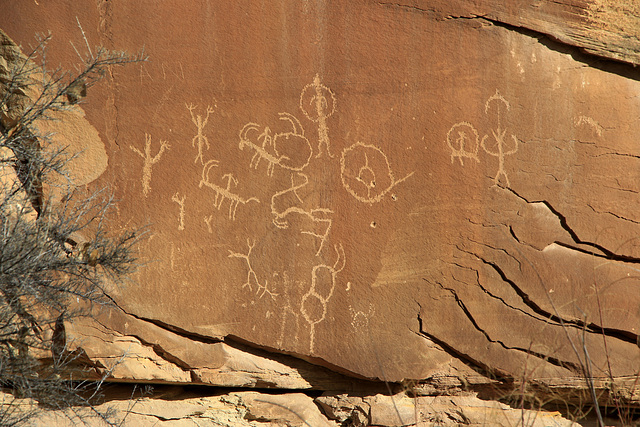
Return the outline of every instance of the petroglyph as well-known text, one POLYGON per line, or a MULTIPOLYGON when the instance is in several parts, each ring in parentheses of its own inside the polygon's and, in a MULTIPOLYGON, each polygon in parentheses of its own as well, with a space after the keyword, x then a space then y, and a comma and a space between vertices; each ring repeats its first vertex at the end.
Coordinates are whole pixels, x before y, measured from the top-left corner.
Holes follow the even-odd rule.
MULTIPOLYGON (((280 298, 284 297, 285 304, 280 306, 282 314, 282 321, 280 327, 279 337, 277 341, 277 346, 282 347, 284 343, 285 332, 287 329, 288 319, 292 319, 293 329, 296 332, 292 335, 289 331, 288 336, 294 343, 298 342, 298 338, 300 326, 299 315, 293 308, 288 291, 291 287, 293 285, 286 271, 283 274, 283 283, 284 295, 280 298)), ((278 273, 274 273, 274 278, 278 277, 278 273)))
POLYGON ((268 281, 266 280, 261 284, 251 264, 250 256, 252 251, 255 246, 255 239, 252 244, 251 239, 247 239, 248 250, 246 254, 237 253, 229 250, 228 258, 240 258, 245 260, 248 270, 246 282, 242 286, 242 288, 248 287, 251 292, 255 284, 256 288, 255 293, 261 299, 266 293, 273 299, 279 295, 270 291, 268 287, 268 281))
POLYGON ((304 135, 304 129, 296 117, 288 113, 279 113, 279 119, 291 125, 293 131, 277 133, 273 135, 271 129, 267 126, 260 134, 260 125, 253 123, 247 123, 241 130, 239 134, 240 140, 239 147, 242 151, 245 146, 256 151, 250 162, 250 167, 257 169, 261 160, 265 160, 267 164, 267 175, 272 177, 275 164, 285 169, 295 171, 301 171, 308 166, 312 153, 312 148, 310 143, 304 135), (257 134, 255 144, 251 139, 251 133, 257 134))
POLYGON ((305 86, 301 92, 300 101, 300 108, 306 117, 311 121, 318 123, 318 133, 319 141, 317 158, 323 154, 322 147, 324 146, 326 152, 329 157, 334 157, 330 152, 330 143, 328 133, 328 128, 326 124, 326 119, 334 113, 336 108, 336 98, 334 93, 326 86, 321 83, 319 75, 316 74, 312 83, 305 86))
POLYGON ((300 311, 310 328, 310 353, 314 352, 315 332, 315 326, 325 320, 327 311, 327 305, 333 294, 336 284, 336 277, 345 267, 346 261, 343 247, 341 244, 338 246, 334 246, 337 256, 336 262, 331 266, 324 264, 318 264, 313 267, 311 277, 311 285, 309 289, 302 297, 300 311))
POLYGON ((370 204, 381 201, 385 194, 397 185, 413 175, 413 171, 401 179, 397 180, 394 176, 389 164, 387 157, 380 149, 372 145, 368 145, 361 142, 358 142, 343 150, 341 160, 341 176, 343 185, 348 192, 359 201, 370 204))
POLYGON ((180 209, 179 212, 179 223, 178 230, 182 231, 183 230, 185 229, 184 223, 185 209, 185 203, 186 195, 184 195, 180 198, 178 193, 176 192, 172 197, 172 201, 178 204, 180 209))
POLYGON ((506 155, 516 154, 518 147, 518 140, 515 135, 511 135, 513 142, 513 147, 505 152, 505 136, 508 129, 502 127, 501 121, 502 117, 501 111, 501 107, 506 108, 507 113, 510 109, 510 104, 496 89, 496 93, 489 98, 485 104, 485 114, 488 114, 493 102, 497 114, 497 125, 496 130, 492 129, 491 133, 495 141, 492 147, 488 148, 486 143, 489 137, 488 135, 483 136, 481 143, 483 150, 488 154, 498 158, 498 171, 493 180, 495 187, 499 184, 500 177, 502 176, 506 182, 507 188, 511 185, 507 174, 504 168, 504 159, 506 155))
POLYGON ((469 158, 479 162, 478 154, 479 148, 479 135, 476 129, 468 122, 460 122, 453 125, 448 132, 446 138, 448 146, 451 148, 451 163, 454 163, 454 159, 457 157, 462 165, 464 165, 463 158, 469 158))
POLYGON ((315 233, 314 231, 301 231, 302 234, 308 234, 317 238, 321 241, 315 256, 320 254, 328 237, 332 224, 332 219, 328 217, 334 212, 326 208, 317 208, 307 209, 291 204, 296 202, 303 206, 304 203, 297 191, 308 184, 308 177, 303 173, 299 172, 291 176, 291 187, 276 193, 272 196, 271 203, 271 210, 273 217, 273 224, 282 229, 288 228, 290 222, 285 218, 291 214, 299 214, 308 218, 314 223, 324 224, 326 226, 322 234, 315 233), (278 209, 278 204, 288 206, 284 209, 278 209), (295 196, 295 199, 286 196, 291 195, 295 196), (282 199, 282 203, 277 202, 282 199), (298 183, 295 182, 298 177, 298 183))
POLYGON ((185 105, 188 110, 189 110, 193 124, 197 127, 197 133, 192 140, 192 146, 196 147, 197 144, 198 153, 195 159, 194 163, 197 163, 199 159, 203 165, 204 164, 203 155, 203 148, 209 149, 210 145, 208 139, 203 132, 205 126, 207 125, 210 114, 214 112, 214 108, 207 106, 206 113, 206 117, 204 118, 200 115, 194 115, 194 109, 196 108, 193 104, 185 105))
POLYGON ((135 146, 131 145, 130 149, 139 155, 144 160, 142 173, 143 171, 142 181, 143 193, 146 198, 151 188, 151 182, 152 166, 158 162, 165 150, 169 150, 170 146, 166 141, 160 141, 160 147, 158 153, 154 156, 151 155, 151 135, 145 133, 145 146, 144 153, 137 149, 135 146))
POLYGON ((604 127, 599 124, 596 120, 591 117, 581 115, 575 119, 575 126, 586 125, 592 128, 595 133, 598 137, 601 137, 604 129, 604 127))
POLYGON ((211 225, 211 222, 213 218, 213 215, 209 215, 209 216, 203 218, 204 222, 206 223, 207 227, 209 233, 213 233, 213 229, 211 225))
POLYGON ((351 322, 352 327, 357 331, 367 331, 368 329, 370 320, 373 316, 375 311, 373 304, 370 304, 368 312, 358 311, 354 310, 350 304, 349 306, 349 310, 351 314, 352 321, 351 322))
POLYGON ((222 187, 211 182, 209 175, 211 168, 218 165, 218 160, 210 160, 203 166, 202 178, 199 184, 200 189, 204 185, 212 189, 216 193, 213 204, 219 211, 225 199, 229 201, 229 211, 228 215, 229 219, 234 220, 239 203, 244 205, 250 202, 260 203, 256 197, 252 197, 245 199, 236 194, 231 192, 231 185, 237 186, 238 182, 236 178, 234 178, 232 174, 226 174, 222 176, 222 180, 227 180, 226 186, 222 187))

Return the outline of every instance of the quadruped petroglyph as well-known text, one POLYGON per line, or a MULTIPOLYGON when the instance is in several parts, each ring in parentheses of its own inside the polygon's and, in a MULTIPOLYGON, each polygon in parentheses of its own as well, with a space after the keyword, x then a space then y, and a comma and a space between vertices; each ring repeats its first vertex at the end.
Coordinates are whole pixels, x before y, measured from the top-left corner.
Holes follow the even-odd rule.
POLYGON ((141 180, 144 196, 146 197, 151 189, 151 182, 152 166, 158 162, 162 156, 163 153, 171 147, 166 141, 160 141, 160 146, 159 150, 155 156, 151 156, 151 135, 145 133, 145 146, 144 153, 131 144, 129 148, 143 158, 142 181, 141 180))
POLYGON ((269 290, 268 286, 268 282, 265 278, 264 284, 261 284, 252 266, 250 257, 252 251, 255 246, 255 239, 252 243, 251 239, 247 239, 247 243, 248 249, 246 254, 239 253, 229 250, 228 258, 240 258, 245 260, 248 271, 246 281, 242 286, 242 288, 248 287, 250 291, 253 291, 261 299, 266 293, 273 299, 279 295, 269 290), (254 284, 256 288, 254 291, 254 284))
POLYGON ((490 130, 491 136, 487 133, 479 141, 479 133, 471 123, 465 121, 454 124, 447 133, 446 142, 451 150, 451 163, 455 163, 453 159, 457 158, 464 167, 463 158, 468 158, 480 162, 478 154, 480 146, 489 155, 498 158, 498 170, 493 179, 493 185, 498 186, 501 180, 509 187, 511 182, 505 169, 505 156, 517 153, 519 141, 513 133, 507 138, 507 128, 502 126, 503 116, 512 109, 510 103, 496 90, 495 94, 489 97, 485 103, 484 111, 487 118, 487 123, 490 128, 489 120, 491 116, 495 117, 495 128, 490 130))
POLYGON ((198 114, 194 115, 194 111, 196 107, 192 104, 185 104, 186 108, 189 110, 193 124, 197 127, 197 133, 192 140, 192 146, 195 148, 197 144, 198 153, 196 156, 194 163, 197 163, 199 159, 201 163, 204 164, 203 155, 203 148, 209 149, 211 147, 207 137, 203 134, 204 128, 208 122, 210 114, 215 111, 213 107, 207 106, 206 113, 206 117, 203 118, 202 116, 198 114))
POLYGON ((304 173, 298 172, 291 175, 291 186, 274 194, 271 201, 271 210, 273 217, 273 224, 282 229, 288 228, 289 224, 287 217, 293 214, 298 214, 306 217, 314 223, 325 224, 324 232, 320 234, 313 231, 301 231, 302 234, 307 234, 318 238, 320 242, 316 255, 320 254, 328 237, 332 224, 332 220, 329 216, 334 212, 326 208, 309 208, 304 206, 304 202, 297 191, 306 186, 309 181, 308 177, 304 173), (280 208, 281 204, 285 208, 280 208))
POLYGON ((235 221, 236 212, 239 204, 245 205, 250 202, 261 202, 255 197, 243 198, 231 191, 232 183, 234 187, 238 185, 238 181, 231 173, 223 175, 221 179, 227 181, 225 187, 220 186, 211 182, 210 176, 210 170, 214 167, 218 166, 218 160, 211 160, 204 164, 202 174, 202 178, 199 184, 200 189, 203 185, 210 188, 215 192, 215 196, 213 204, 215 208, 219 210, 225 200, 229 200, 229 207, 228 218, 235 221))
POLYGON ((277 133, 272 135, 272 130, 268 126, 260 133, 260 125, 253 123, 247 123, 241 130, 239 134, 240 139, 239 148, 249 147, 255 151, 249 166, 257 169, 262 159, 267 162, 267 175, 272 176, 275 165, 293 171, 301 171, 308 166, 312 153, 311 144, 305 136, 303 127, 296 117, 288 113, 279 113, 280 120, 290 123, 291 131, 277 133))
POLYGON ((305 86, 301 92, 300 101, 300 108, 304 114, 310 121, 318 123, 318 152, 316 157, 320 157, 323 153, 323 147, 329 157, 334 157, 330 151, 330 144, 326 119, 332 115, 336 109, 336 98, 334 93, 326 86, 322 84, 319 75, 316 74, 312 83, 305 86))
POLYGON ((302 297, 300 311, 309 326, 310 332, 310 345, 309 350, 312 354, 314 350, 315 336, 315 326, 325 320, 327 312, 328 303, 332 296, 336 286, 336 279, 338 274, 344 269, 346 262, 344 250, 341 244, 334 247, 337 254, 337 259, 333 265, 329 265, 322 263, 315 265, 312 270, 311 277, 311 285, 309 289, 302 297))
POLYGON ((361 202, 370 204, 381 201, 384 196, 394 187, 413 175, 414 171, 400 179, 396 179, 391 169, 386 155, 378 147, 357 142, 351 146, 344 149, 340 160, 341 168, 341 177, 344 188, 354 197, 361 202))

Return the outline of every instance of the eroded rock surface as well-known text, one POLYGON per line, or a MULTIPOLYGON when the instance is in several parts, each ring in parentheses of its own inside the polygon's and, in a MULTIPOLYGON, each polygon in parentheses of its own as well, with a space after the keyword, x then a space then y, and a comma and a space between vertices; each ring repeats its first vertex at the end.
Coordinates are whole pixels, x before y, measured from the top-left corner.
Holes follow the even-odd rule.
MULTIPOLYGON (((508 6, 492 0, 443 2, 284 2, 269 6, 252 1, 155 5, 119 0, 74 8, 90 40, 134 52, 144 45, 151 61, 108 74, 105 84, 90 94, 85 116, 105 143, 109 166, 91 186, 111 185, 120 201, 113 227, 152 225, 140 253, 148 261, 135 278, 138 284, 112 291, 119 308, 95 325, 70 325, 76 345, 104 368, 128 351, 137 360, 115 368, 114 379, 293 389, 324 389, 339 377, 308 366, 322 366, 353 377, 394 382, 412 380, 430 394, 447 389, 516 389, 522 384, 585 389, 585 374, 601 389, 613 388, 628 402, 637 400, 639 304, 637 268, 640 258, 639 174, 640 86, 634 66, 639 64, 637 38, 638 7, 629 1, 542 2, 521 0, 508 6), (311 363, 296 367, 291 356, 311 363)), ((80 37, 64 0, 41 3, 22 2, 0 17, 0 26, 22 44, 48 26, 56 33, 49 55, 67 65, 74 63, 66 42, 80 37)))

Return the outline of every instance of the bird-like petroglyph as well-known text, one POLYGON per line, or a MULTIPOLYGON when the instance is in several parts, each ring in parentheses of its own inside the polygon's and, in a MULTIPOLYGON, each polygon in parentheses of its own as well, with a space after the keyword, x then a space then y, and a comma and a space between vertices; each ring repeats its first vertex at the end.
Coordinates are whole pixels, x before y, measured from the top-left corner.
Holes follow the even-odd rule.
POLYGON ((386 155, 377 147, 358 142, 344 149, 340 160, 341 168, 341 177, 344 188, 354 197, 361 202, 370 204, 381 201, 384 196, 394 187, 413 175, 414 171, 400 179, 396 179, 391 169, 386 155))
POLYGON ((241 130, 239 134, 240 139, 239 148, 248 147, 255 151, 249 166, 257 169, 261 161, 265 160, 267 164, 267 175, 272 177, 275 164, 290 171, 301 171, 308 166, 312 153, 312 147, 304 133, 304 129, 296 117, 288 113, 279 113, 280 120, 290 123, 292 130, 273 134, 268 126, 260 133, 260 125, 253 123, 247 123, 241 130))
POLYGON ((159 150, 155 156, 151 156, 151 135, 145 133, 145 146, 144 153, 134 146, 130 145, 130 149, 143 158, 142 181, 141 180, 144 196, 146 197, 151 189, 151 182, 152 166, 158 162, 162 156, 163 153, 171 147, 166 141, 160 141, 160 146, 159 150))
POLYGON ((316 234, 315 230, 309 231, 301 231, 301 233, 310 235, 319 239, 320 243, 315 256, 320 254, 327 240, 332 224, 332 220, 330 216, 334 212, 326 208, 310 208, 306 206, 298 191, 307 185, 309 181, 307 176, 304 173, 298 172, 291 175, 291 186, 274 194, 271 201, 271 210, 273 217, 273 224, 282 229, 288 228, 289 224, 287 217, 294 214, 301 215, 311 220, 312 224, 320 224, 324 226, 324 231, 316 234))
POLYGON ((320 157, 323 153, 323 147, 329 157, 334 157, 330 151, 330 144, 326 119, 332 115, 336 109, 336 98, 333 92, 326 86, 322 84, 319 75, 316 74, 312 83, 305 86, 301 92, 300 101, 300 108, 306 117, 311 121, 318 123, 318 152, 316 157, 320 157))
POLYGON ((235 221, 236 212, 239 204, 245 205, 250 202, 254 202, 259 203, 259 199, 255 197, 243 198, 231 191, 231 186, 237 186, 238 180, 230 173, 222 176, 222 180, 227 180, 226 185, 223 187, 213 183, 210 178, 210 172, 213 167, 218 165, 218 160, 210 160, 204 165, 202 173, 202 178, 199 184, 200 189, 203 185, 212 189, 215 193, 213 204, 215 208, 219 210, 225 200, 229 200, 229 207, 228 218, 235 221))

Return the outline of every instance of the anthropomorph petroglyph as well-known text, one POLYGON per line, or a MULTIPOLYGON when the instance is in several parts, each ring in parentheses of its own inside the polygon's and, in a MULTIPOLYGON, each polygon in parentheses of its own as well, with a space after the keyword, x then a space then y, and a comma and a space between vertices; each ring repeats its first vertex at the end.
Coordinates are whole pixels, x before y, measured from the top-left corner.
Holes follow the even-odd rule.
POLYGON ((180 209, 179 212, 179 221, 178 230, 182 231, 183 230, 185 229, 184 223, 185 209, 185 203, 186 195, 184 195, 180 198, 178 193, 176 192, 172 197, 172 201, 178 204, 180 209))
POLYGON ((287 217, 293 214, 303 215, 312 221, 312 224, 319 224, 325 229, 321 234, 314 231, 301 231, 302 234, 307 234, 315 237, 319 239, 320 243, 316 252, 316 256, 320 254, 328 237, 332 224, 332 220, 329 216, 334 212, 326 208, 312 208, 304 207, 304 202, 297 191, 307 185, 309 181, 307 176, 304 173, 298 172, 291 176, 291 187, 275 193, 271 200, 271 210, 273 217, 273 224, 282 229, 288 228, 289 224, 287 217))
POLYGON ((248 270, 246 282, 242 286, 242 288, 248 287, 250 291, 255 292, 258 297, 261 298, 267 293, 272 299, 279 295, 269 290, 268 286, 268 282, 265 278, 264 284, 261 284, 251 264, 250 255, 251 257, 251 252, 255 246, 255 241, 251 242, 251 240, 247 239, 248 250, 246 254, 239 253, 229 250, 228 258, 240 258, 245 260, 248 270), (256 288, 254 291, 254 284, 256 288))
POLYGON ((395 178, 390 166, 386 155, 378 148, 372 145, 368 145, 361 142, 358 142, 343 150, 341 160, 341 176, 343 185, 348 192, 359 201, 370 204, 381 201, 385 194, 398 184, 410 177, 414 172, 410 173, 404 177, 398 180, 395 178))
POLYGON ((158 162, 165 150, 169 150, 170 146, 166 141, 160 141, 160 147, 158 153, 154 156, 151 155, 151 135, 145 133, 145 146, 144 153, 131 144, 130 149, 144 159, 143 168, 142 185, 144 197, 146 197, 151 189, 151 182, 152 166, 158 162))
POLYGON ((326 120, 329 117, 335 112, 336 106, 336 99, 334 93, 327 87, 321 83, 319 75, 316 74, 312 83, 305 86, 301 92, 300 101, 300 107, 302 111, 309 120, 318 123, 318 136, 319 140, 317 157, 321 156, 323 152, 323 147, 329 157, 334 157, 330 152, 330 145, 326 120))
POLYGON ((333 294, 336 284, 336 277, 345 267, 346 261, 343 247, 340 245, 334 247, 338 257, 332 266, 324 264, 318 264, 313 267, 311 277, 311 285, 309 289, 302 297, 300 311, 310 328, 310 353, 314 352, 315 334, 315 329, 316 325, 325 320, 327 312, 327 305, 333 294))
POLYGON ((511 139, 513 143, 512 147, 505 151, 505 146, 509 140, 505 141, 505 136, 508 129, 502 127, 501 118, 502 120, 501 108, 505 108, 507 112, 511 109, 509 103, 496 89, 496 93, 489 98, 485 104, 485 114, 489 115, 489 111, 492 109, 493 104, 497 115, 497 124, 496 128, 491 130, 494 141, 489 148, 487 142, 489 139, 489 135, 483 136, 480 144, 485 152, 490 155, 494 156, 498 158, 498 171, 493 180, 495 186, 499 185, 500 177, 503 177, 508 188, 511 185, 507 174, 504 168, 504 159, 506 155, 510 155, 516 153, 518 149, 518 140, 515 135, 511 134, 511 139))
POLYGON ((267 161, 267 176, 272 176, 275 165, 294 171, 301 171, 309 164, 312 153, 312 146, 304 135, 304 129, 296 117, 288 113, 279 113, 279 119, 291 125, 292 131, 283 132, 272 135, 272 130, 267 126, 260 134, 260 126, 255 123, 248 123, 241 129, 239 146, 241 150, 246 146, 256 151, 251 159, 250 166, 257 169, 261 160, 267 161), (251 139, 251 134, 255 134, 255 144, 251 139))
POLYGON ((189 110, 193 124, 197 127, 197 133, 192 140, 192 146, 196 147, 197 144, 198 153, 196 157, 194 162, 197 163, 199 159, 203 165, 204 164, 203 155, 203 148, 209 149, 210 145, 208 139, 203 132, 204 128, 207 124, 210 114, 214 112, 214 108, 207 106, 206 113, 206 117, 204 118, 200 115, 194 115, 194 109, 196 108, 193 104, 185 105, 188 110, 189 110))
POLYGON ((200 189, 203 185, 212 189, 216 193, 213 204, 219 211, 225 199, 229 201, 229 211, 228 215, 229 219, 234 220, 239 203, 244 205, 250 202, 260 203, 256 197, 242 198, 238 195, 231 192, 231 185, 237 186, 238 182, 236 178, 234 178, 232 174, 226 174, 222 176, 222 180, 227 180, 225 188, 211 182, 209 174, 213 166, 218 166, 218 161, 214 160, 210 160, 203 166, 202 178, 199 184, 200 189))
POLYGON ((461 122, 453 125, 448 132, 446 138, 448 146, 451 148, 451 164, 457 156, 461 165, 464 165, 463 158, 469 158, 479 162, 478 154, 479 146, 479 136, 477 131, 469 122, 461 122))

